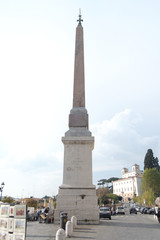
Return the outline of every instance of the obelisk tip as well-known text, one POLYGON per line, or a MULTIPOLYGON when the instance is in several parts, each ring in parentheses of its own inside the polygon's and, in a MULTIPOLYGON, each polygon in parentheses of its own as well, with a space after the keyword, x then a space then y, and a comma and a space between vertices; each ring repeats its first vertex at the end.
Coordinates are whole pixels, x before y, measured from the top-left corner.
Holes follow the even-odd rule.
POLYGON ((76 21, 80 22, 77 24, 81 25, 81 22, 84 20, 80 17, 82 17, 81 13, 81 9, 79 9, 79 17, 78 15, 79 19, 76 21))

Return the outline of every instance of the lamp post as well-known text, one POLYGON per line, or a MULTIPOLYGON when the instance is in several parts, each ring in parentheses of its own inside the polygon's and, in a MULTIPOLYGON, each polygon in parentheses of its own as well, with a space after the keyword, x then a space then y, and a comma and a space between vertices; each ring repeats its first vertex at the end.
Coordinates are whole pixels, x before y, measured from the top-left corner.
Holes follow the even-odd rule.
POLYGON ((0 200, 2 200, 2 194, 5 183, 3 182, 2 181, 0 189, 1 195, 0 200))
POLYGON ((123 202, 123 193, 124 195, 123 188, 121 193, 122 195, 122 204, 123 202))

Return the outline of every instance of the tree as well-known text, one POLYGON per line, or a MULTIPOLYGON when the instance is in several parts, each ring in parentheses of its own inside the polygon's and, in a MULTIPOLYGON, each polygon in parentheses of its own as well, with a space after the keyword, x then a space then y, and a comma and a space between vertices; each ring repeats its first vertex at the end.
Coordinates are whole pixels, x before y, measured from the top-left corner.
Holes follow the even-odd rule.
POLYGON ((104 205, 110 204, 109 203, 108 196, 106 195, 102 195, 101 199, 99 199, 100 201, 99 202, 104 205))
POLYGON ((97 192, 98 201, 99 205, 106 204, 108 203, 107 196, 108 192, 109 192, 108 188, 102 187, 104 188, 101 188, 99 187, 96 192, 97 192))
POLYGON ((157 157, 154 159, 154 167, 157 168, 158 171, 160 171, 159 161, 157 157))
POLYGON ((123 197, 122 199, 122 196, 118 196, 118 201, 122 201, 123 197))
POLYGON ((100 187, 96 190, 97 194, 97 196, 100 200, 101 199, 103 195, 107 195, 109 193, 109 189, 105 187, 101 188, 100 187))
POLYGON ((154 204, 156 198, 154 193, 152 189, 153 188, 149 188, 147 191, 143 192, 142 198, 144 202, 145 199, 145 204, 150 206, 154 204))
POLYGON ((143 193, 149 191, 147 192, 151 192, 152 189, 154 195, 157 196, 160 194, 160 172, 156 169, 158 168, 152 168, 150 169, 146 168, 143 175, 142 184, 142 189, 143 193))
POLYGON ((110 193, 108 195, 109 200, 110 199, 112 200, 109 202, 114 203, 118 203, 119 198, 118 197, 116 194, 110 193))
POLYGON ((118 180, 120 178, 114 177, 112 177, 108 179, 108 182, 111 183, 114 181, 118 180))
POLYGON ((120 179, 116 177, 112 177, 108 179, 103 179, 99 180, 97 185, 102 185, 104 187, 105 184, 107 186, 105 187, 109 187, 108 188, 111 194, 112 192, 113 194, 113 186, 112 182, 117 180, 120 179))
POLYGON ((120 179, 116 177, 112 177, 107 180, 108 182, 108 186, 110 193, 113 193, 113 183, 112 182, 117 180, 120 179))
POLYGON ((33 208, 37 209, 38 204, 37 200, 36 200, 32 198, 26 200, 27 206, 28 207, 35 207, 33 208))
POLYGON ((117 203, 118 201, 118 196, 112 193, 110 193, 108 188, 106 187, 100 188, 100 186, 97 190, 97 194, 98 200, 99 205, 112 204, 112 200, 115 202, 113 203, 117 203))
POLYGON ((97 185, 102 185, 103 186, 108 183, 107 180, 108 179, 103 179, 99 180, 97 185))
POLYGON ((153 168, 157 168, 158 171, 160 171, 159 161, 157 157, 155 158, 153 155, 153 153, 152 149, 148 149, 146 155, 145 154, 144 165, 144 171, 147 167, 149 169, 153 168))
POLYGON ((2 200, 3 203, 9 203, 10 204, 14 202, 14 199, 12 197, 8 196, 4 196, 2 200))

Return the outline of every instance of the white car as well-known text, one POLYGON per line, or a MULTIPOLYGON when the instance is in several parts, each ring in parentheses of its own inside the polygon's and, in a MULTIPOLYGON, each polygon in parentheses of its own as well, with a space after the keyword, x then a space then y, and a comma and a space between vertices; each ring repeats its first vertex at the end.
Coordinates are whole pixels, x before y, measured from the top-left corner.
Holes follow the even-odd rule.
POLYGON ((124 216, 125 213, 124 208, 120 206, 116 208, 116 214, 123 214, 124 216))

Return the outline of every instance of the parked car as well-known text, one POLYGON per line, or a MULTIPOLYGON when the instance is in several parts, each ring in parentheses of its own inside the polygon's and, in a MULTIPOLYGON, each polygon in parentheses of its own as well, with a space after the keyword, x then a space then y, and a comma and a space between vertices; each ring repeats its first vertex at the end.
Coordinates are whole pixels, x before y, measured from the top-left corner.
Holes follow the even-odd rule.
POLYGON ((143 214, 147 214, 149 209, 151 208, 145 207, 146 208, 142 209, 141 213, 143 214))
POLYGON ((137 214, 137 212, 136 208, 131 208, 130 210, 130 214, 135 213, 133 214, 137 214))
POLYGON ((149 214, 155 214, 155 209, 154 208, 150 208, 147 212, 149 214))
POLYGON ((144 212, 145 207, 141 207, 140 209, 140 213, 143 214, 143 210, 144 212))
POLYGON ((138 211, 136 212, 140 212, 140 207, 135 207, 135 209, 138 211))
POLYGON ((110 221, 111 219, 111 212, 109 207, 100 207, 100 211, 99 214, 100 218, 109 218, 110 221))
POLYGON ((120 206, 116 208, 116 214, 123 214, 124 216, 125 213, 124 208, 120 206))

